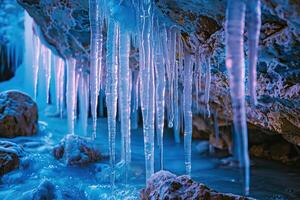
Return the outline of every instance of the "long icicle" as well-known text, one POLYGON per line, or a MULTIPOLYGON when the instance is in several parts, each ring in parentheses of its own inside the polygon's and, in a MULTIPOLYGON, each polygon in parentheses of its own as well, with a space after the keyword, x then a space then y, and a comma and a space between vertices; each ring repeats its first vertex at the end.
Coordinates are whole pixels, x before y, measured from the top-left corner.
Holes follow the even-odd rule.
POLYGON ((191 111, 192 103, 192 87, 193 65, 192 61, 191 54, 190 54, 186 52, 184 58, 184 95, 183 93, 184 99, 183 111, 184 113, 184 144, 185 158, 186 174, 190 176, 191 174, 191 152, 192 132, 192 109, 191 111))
POLYGON ((37 97, 37 91, 38 79, 38 75, 40 63, 40 58, 41 46, 40 41, 37 35, 34 34, 33 39, 34 50, 33 53, 34 56, 33 61, 33 89, 34 97, 35 101, 37 97))
POLYGON ((243 47, 244 43, 243 38, 245 18, 245 1, 241 1, 229 0, 227 7, 225 30, 226 58, 226 66, 229 73, 230 85, 231 97, 232 101, 233 115, 234 131, 236 138, 240 138, 237 142, 237 148, 239 149, 237 157, 238 157, 240 166, 244 167, 245 177, 245 193, 248 194, 249 192, 250 178, 250 164, 248 152, 248 140, 245 107, 245 101, 244 84, 245 78, 244 49, 243 47))
POLYGON ((47 104, 51 103, 48 101, 50 100, 49 95, 50 86, 51 72, 51 54, 52 54, 50 50, 46 46, 42 45, 43 64, 43 66, 45 74, 45 80, 46 90, 45 88, 46 96, 46 102, 47 104))
MULTIPOLYGON (((164 167, 163 162, 163 142, 164 122, 164 118, 165 98, 165 83, 166 85, 165 76, 165 67, 163 62, 163 58, 162 45, 160 42, 160 36, 157 32, 159 31, 155 30, 156 34, 153 43, 154 41, 155 49, 155 67, 156 87, 156 113, 157 135, 159 143, 160 167, 161 171, 164 167)), ((159 28, 158 23, 157 25, 157 29, 159 28)))
POLYGON ((130 51, 130 36, 124 25, 120 25, 120 40, 119 45, 120 43, 119 58, 120 62, 119 73, 119 93, 120 100, 119 98, 120 107, 121 129, 121 135, 123 136, 124 146, 124 153, 126 183, 128 178, 128 171, 130 160, 129 161, 130 155, 130 111, 130 102, 131 98, 130 77, 129 61, 130 51))
POLYGON ((144 144, 145 157, 146 173, 146 179, 147 181, 154 172, 154 108, 155 110, 154 101, 154 78, 152 62, 151 42, 152 20, 153 15, 152 12, 152 0, 142 0, 142 11, 141 16, 142 20, 141 25, 142 25, 140 45, 140 54, 142 63, 140 64, 141 70, 141 85, 142 89, 141 98, 141 103, 143 119, 144 144))
POLYGON ((96 137, 97 115, 98 96, 99 92, 99 83, 98 85, 99 79, 99 43, 100 37, 101 31, 100 33, 99 16, 99 2, 96 0, 89 0, 89 11, 90 27, 91 31, 90 46, 90 86, 91 96, 90 100, 92 119, 93 123, 92 134, 92 138, 95 139, 96 137))
POLYGON ((248 37, 249 43, 248 41, 249 50, 248 73, 249 75, 248 86, 250 98, 250 101, 252 105, 256 105, 257 101, 256 94, 256 74, 257 56, 259 37, 260 33, 261 21, 261 15, 260 0, 247 0, 248 19, 249 19, 247 24, 248 32, 248 37))
POLYGON ((118 62, 116 58, 116 51, 117 37, 118 39, 117 32, 117 26, 112 19, 108 20, 107 40, 106 49, 107 47, 106 68, 106 100, 108 119, 109 144, 110 166, 111 170, 110 179, 112 189, 114 188, 115 182, 115 148, 116 126, 117 101, 118 93, 117 95, 118 88, 117 90, 118 82, 118 62))
POLYGON ((208 58, 206 64, 205 81, 205 92, 204 99, 206 110, 205 109, 205 113, 209 119, 210 115, 210 108, 209 104, 210 92, 211 76, 211 67, 210 58, 208 58))
POLYGON ((72 58, 69 58, 67 61, 67 107, 68 115, 67 113, 68 123, 68 133, 71 134, 76 134, 74 133, 75 115, 75 110, 77 94, 76 91, 76 83, 75 85, 76 79, 75 75, 76 73, 76 60, 72 58))
POLYGON ((85 136, 87 136, 87 129, 88 111, 88 101, 89 97, 88 82, 88 75, 84 72, 82 71, 79 76, 78 88, 79 92, 79 99, 80 113, 79 120, 80 118, 80 123, 81 133, 85 136))

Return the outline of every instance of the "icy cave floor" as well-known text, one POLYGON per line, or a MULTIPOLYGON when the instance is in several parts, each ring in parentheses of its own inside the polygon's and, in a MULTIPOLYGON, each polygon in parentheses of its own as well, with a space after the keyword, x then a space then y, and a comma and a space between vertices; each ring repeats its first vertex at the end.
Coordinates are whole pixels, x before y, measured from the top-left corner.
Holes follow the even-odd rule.
MULTIPOLYGON (((25 198, 29 191, 35 189, 44 178, 53 183, 60 189, 73 191, 75 193, 81 190, 90 199, 107 199, 111 194, 109 185, 108 166, 108 161, 104 161, 92 164, 86 167, 70 167, 59 161, 55 160, 52 154, 52 149, 64 136, 67 130, 66 119, 53 118, 45 116, 44 112, 40 112, 40 130, 37 135, 28 137, 19 137, 12 139, 5 139, 16 143, 23 146, 27 153, 27 157, 23 159, 23 165, 28 165, 28 168, 15 170, 3 176, 1 180, 0 189, 0 199, 15 199, 15 197, 25 198)), ((252 179, 250 196, 260 199, 297 199, 300 195, 300 173, 296 169, 273 162, 258 160, 252 160, 253 164, 251 178, 252 179)), ((221 192, 240 194, 242 190, 242 185, 240 181, 240 173, 238 169, 233 168, 221 165, 220 159, 209 156, 201 153, 207 146, 206 142, 193 141, 192 148, 192 178, 197 181, 201 182, 221 192)), ((144 163, 143 140, 142 129, 132 131, 132 160, 129 177, 128 186, 125 186, 121 164, 117 168, 116 199, 138 199, 140 189, 144 187, 145 178, 144 163)), ((165 154, 165 169, 170 171, 178 175, 185 173, 183 144, 175 144, 170 131, 167 131, 164 142, 165 154)), ((98 123, 99 130, 96 142, 102 153, 108 153, 107 123, 105 118, 99 118, 98 123)), ((117 155, 120 155, 120 137, 117 137, 117 155)), ((159 163, 158 152, 156 152, 156 163, 159 163)), ((89 129, 91 129, 91 121, 89 121, 89 129)), ((117 160, 120 160, 120 156, 117 156, 117 160)), ((160 166, 156 166, 157 171, 160 166)), ((116 135, 120 136, 119 131, 116 135)))
MULTIPOLYGON (((22 158, 21 168, 13 171, 3 176, 0 183, 0 199, 6 200, 17 199, 24 199, 45 179, 49 180, 61 190, 66 190, 76 195, 80 200, 80 193, 90 199, 107 199, 111 196, 111 192, 109 183, 108 160, 97 162, 84 167, 75 167, 67 166, 62 162, 55 159, 52 154, 52 148, 64 137, 67 132, 67 118, 62 119, 48 116, 46 114, 55 109, 49 106, 45 109, 39 109, 39 131, 35 136, 23 137, 19 137, 12 139, 0 138, 2 140, 8 140, 23 146, 26 153, 26 157, 22 158)), ((298 199, 300 196, 300 170, 292 167, 279 164, 275 162, 252 159, 251 176, 251 187, 250 196, 259 199, 298 199)), ((239 169, 222 165, 221 159, 207 155, 208 143, 194 140, 192 143, 192 178, 218 191, 228 193, 241 194, 242 188, 242 180, 239 169)), ((117 174, 116 189, 114 195, 115 199, 138 199, 140 189, 145 187, 145 175, 143 137, 142 127, 137 130, 132 130, 132 162, 130 168, 128 186, 125 185, 122 165, 119 163, 117 167, 117 174)), ((179 175, 185 174, 183 143, 179 144, 175 143, 171 130, 165 130, 164 143, 164 157, 165 169, 179 175)), ((107 122, 107 118, 98 118, 98 133, 96 141, 97 145, 102 153, 108 154, 108 143, 107 122)), ((24 72, 18 70, 18 73, 13 80, 6 82, 0 84, 0 92, 9 89, 17 89, 22 90, 23 83, 20 77, 24 72)), ((120 161, 120 132, 118 127, 116 143, 117 161, 120 161)), ((155 145, 155 171, 159 170, 159 164, 158 149, 155 145)), ((88 131, 91 134, 92 122, 89 118, 88 131)), ((79 133, 79 127, 76 127, 76 133, 79 133)))

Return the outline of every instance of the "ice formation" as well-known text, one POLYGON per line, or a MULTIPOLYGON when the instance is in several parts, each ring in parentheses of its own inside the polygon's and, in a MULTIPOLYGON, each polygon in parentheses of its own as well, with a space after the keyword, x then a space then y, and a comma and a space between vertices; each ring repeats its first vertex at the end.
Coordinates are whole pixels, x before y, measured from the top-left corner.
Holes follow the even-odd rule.
MULTIPOLYGON (((89 63, 74 57, 63 58, 53 54, 54 63, 55 67, 51 68, 51 50, 41 42, 38 33, 33 34, 33 86, 34 96, 37 97, 38 73, 42 60, 44 68, 46 84, 46 103, 56 103, 56 111, 62 118, 63 116, 65 102, 67 107, 68 129, 68 134, 76 134, 75 127, 77 112, 81 129, 81 133, 96 139, 97 115, 103 116, 104 110, 104 99, 106 100, 109 143, 109 152, 111 171, 111 186, 115 185, 116 145, 115 141, 117 130, 117 111, 120 118, 122 144, 122 160, 128 169, 131 159, 131 129, 137 129, 139 121, 143 122, 144 145, 146 176, 147 180, 154 172, 154 155, 155 131, 157 137, 160 159, 160 168, 163 169, 163 138, 166 118, 168 127, 173 128, 175 142, 180 143, 180 132, 184 132, 184 143, 186 174, 191 175, 192 108, 193 96, 193 88, 195 88, 195 102, 198 112, 199 100, 199 94, 201 90, 202 66, 205 66, 204 112, 210 118, 209 99, 211 76, 211 58, 205 56, 199 46, 195 52, 191 52, 181 34, 181 30, 170 22, 166 23, 162 19, 161 13, 157 12, 154 0, 144 0, 132 1, 128 0, 120 1, 89 0, 91 36, 90 54, 89 63), (50 81, 55 83, 56 95, 55 101, 50 101, 49 90, 50 81), (88 134, 87 129, 88 112, 91 112, 93 125, 92 134, 88 134), (138 61, 138 66, 134 66, 131 61, 131 56, 138 61), (55 77, 51 79, 51 69, 55 69, 55 77), (134 48, 138 49, 138 55, 132 55, 134 48), (142 120, 138 119, 139 109, 142 113, 142 120), (103 31, 107 31, 107 38, 104 37, 103 31), (79 102, 79 111, 77 111, 77 98, 79 102)), ((249 191, 249 164, 245 107, 244 81, 245 83, 243 44, 245 9, 249 9, 249 22, 248 26, 249 44, 249 90, 252 97, 252 102, 256 102, 255 91, 255 82, 258 39, 260 26, 260 1, 239 1, 229 0, 226 19, 226 66, 229 73, 234 119, 234 130, 238 146, 238 158, 240 165, 245 167, 245 190, 249 191)), ((214 115, 216 138, 219 136, 217 111, 214 115)))

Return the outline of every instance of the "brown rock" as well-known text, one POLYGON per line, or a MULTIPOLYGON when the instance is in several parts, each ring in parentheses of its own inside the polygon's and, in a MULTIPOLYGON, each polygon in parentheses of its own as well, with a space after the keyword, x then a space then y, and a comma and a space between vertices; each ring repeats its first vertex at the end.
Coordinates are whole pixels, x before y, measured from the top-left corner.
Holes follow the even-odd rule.
POLYGON ((15 169, 19 167, 19 163, 20 163, 19 157, 23 155, 23 150, 21 147, 14 143, 6 141, 0 141, 0 175, 2 175, 15 169))
POLYGON ((6 137, 10 138, 18 136, 29 136, 34 134, 37 132, 38 124, 37 125, 38 119, 38 115, 37 106, 35 102, 31 98, 25 94, 17 91, 8 91, 0 93, 0 137, 6 137))
POLYGON ((173 199, 178 199, 193 200, 197 199, 206 200, 250 200, 253 198, 248 197, 236 196, 238 195, 220 193, 211 189, 204 185, 196 182, 191 179, 187 176, 177 176, 167 171, 159 171, 151 176, 147 183, 146 188, 142 189, 140 193, 140 199, 145 200, 173 199))

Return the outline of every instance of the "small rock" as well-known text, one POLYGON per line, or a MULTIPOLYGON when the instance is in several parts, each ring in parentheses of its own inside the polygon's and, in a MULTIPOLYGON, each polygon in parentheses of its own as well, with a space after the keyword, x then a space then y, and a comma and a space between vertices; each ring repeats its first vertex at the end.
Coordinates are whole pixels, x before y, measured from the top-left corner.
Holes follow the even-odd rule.
POLYGON ((0 93, 0 137, 12 138, 18 136, 29 136, 34 134, 37 132, 38 124, 37 125, 38 119, 38 114, 37 105, 30 97, 23 93, 16 91, 8 91, 0 93))
POLYGON ((81 136, 73 135, 69 134, 64 137, 56 147, 54 147, 53 152, 54 157, 58 160, 63 159, 64 159, 67 165, 83 165, 97 161, 104 158, 101 154, 99 150, 95 147, 93 142, 91 140, 80 137, 81 136))
POLYGON ((11 142, 5 141, 0 141, 0 175, 2 175, 15 169, 19 167, 20 159, 21 155, 22 157, 24 153, 22 148, 16 144, 11 142))
POLYGON ((177 176, 167 171, 159 171, 151 176, 147 184, 147 187, 141 190, 140 195, 140 199, 145 200, 151 200, 174 199, 181 199, 192 200, 196 199, 211 200, 211 199, 216 200, 250 200, 253 198, 239 196, 231 194, 227 194, 219 193, 213 190, 202 184, 196 182, 191 179, 187 176, 177 176))

